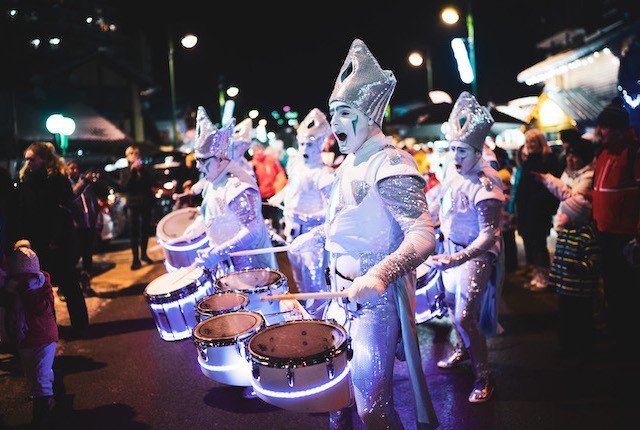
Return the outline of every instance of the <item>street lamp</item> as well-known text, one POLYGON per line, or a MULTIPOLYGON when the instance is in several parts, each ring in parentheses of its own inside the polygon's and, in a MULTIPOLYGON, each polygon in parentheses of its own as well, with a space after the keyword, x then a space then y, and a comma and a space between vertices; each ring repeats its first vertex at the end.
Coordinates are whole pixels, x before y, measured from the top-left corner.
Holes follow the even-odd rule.
MULTIPOLYGON (((467 40, 469 61, 473 75, 473 79, 471 82, 471 91, 474 96, 477 96, 477 74, 475 56, 474 27, 473 18, 471 10, 471 0, 467 0, 467 7, 466 23, 467 31, 467 40)), ((457 23, 460 17, 458 11, 452 7, 447 7, 441 11, 441 18, 446 24, 453 25, 457 23)))
POLYGON ((431 58, 428 50, 424 56, 419 51, 415 51, 410 53, 408 60, 411 65, 415 67, 419 67, 425 64, 427 75, 427 94, 429 95, 433 89, 432 68, 431 58))
POLYGON ((59 114, 53 114, 48 117, 45 124, 48 131, 59 136, 59 143, 62 155, 66 157, 68 146, 68 136, 74 133, 76 126, 74 120, 59 114))
MULTIPOLYGON (((174 147, 177 140, 178 124, 177 124, 175 79, 174 66, 174 44, 172 35, 170 31, 168 39, 169 40, 168 55, 168 62, 170 85, 171 102, 172 124, 172 132, 170 137, 174 147)), ((181 39, 181 43, 184 48, 189 49, 193 48, 197 43, 198 40, 196 36, 192 34, 187 34, 181 39)))

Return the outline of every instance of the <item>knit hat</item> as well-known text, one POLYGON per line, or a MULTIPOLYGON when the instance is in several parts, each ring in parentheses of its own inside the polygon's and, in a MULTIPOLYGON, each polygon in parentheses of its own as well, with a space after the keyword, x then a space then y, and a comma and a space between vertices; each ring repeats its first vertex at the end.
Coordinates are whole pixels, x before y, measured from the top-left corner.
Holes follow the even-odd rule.
POLYGON ((591 205, 589 201, 584 198, 581 194, 577 194, 561 202, 559 207, 559 211, 566 214, 569 219, 569 223, 573 225, 583 225, 588 223, 591 212, 591 205))
POLYGON ((10 276, 20 274, 29 273, 38 275, 41 273, 39 260, 37 255, 31 248, 30 242, 27 240, 19 240, 14 247, 14 251, 8 256, 7 273, 10 276))
POLYGON ((569 143, 567 149, 567 154, 572 154, 579 158, 587 164, 591 162, 595 155, 593 144, 588 140, 580 137, 577 141, 569 143))
POLYGON ((622 131, 628 131, 630 122, 628 111, 623 106, 623 100, 619 97, 615 97, 610 104, 606 106, 597 118, 596 122, 597 126, 610 128, 622 131))
POLYGON ((568 129, 564 129, 559 132, 559 137, 562 142, 571 143, 575 142, 581 139, 581 135, 577 128, 569 128, 568 129))

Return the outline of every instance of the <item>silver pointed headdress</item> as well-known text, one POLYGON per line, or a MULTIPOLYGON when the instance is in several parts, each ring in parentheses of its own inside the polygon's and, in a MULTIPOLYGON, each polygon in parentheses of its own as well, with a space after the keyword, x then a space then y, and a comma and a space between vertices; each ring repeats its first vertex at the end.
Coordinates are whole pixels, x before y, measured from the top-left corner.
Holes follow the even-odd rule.
POLYGON ((197 111, 196 124, 196 132, 194 148, 196 158, 217 157, 223 159, 232 160, 230 148, 231 137, 235 123, 235 119, 233 119, 225 126, 219 129, 211 122, 204 108, 205 107, 199 106, 197 111))
POLYGON ((252 143, 252 133, 253 127, 251 118, 246 118, 235 126, 233 133, 231 147, 231 153, 232 159, 236 160, 243 156, 246 151, 248 150, 252 143))
POLYGON ((331 128, 325 114, 317 108, 313 108, 299 125, 297 131, 297 142, 304 142, 317 141, 322 143, 327 136, 331 133, 331 128))
POLYGON ((450 131, 449 141, 458 141, 468 144, 477 150, 482 151, 486 137, 494 121, 487 108, 480 105, 473 95, 465 91, 460 94, 453 107, 448 120, 450 131))
POLYGON ((329 99, 329 103, 336 101, 342 101, 354 107, 363 112, 373 120, 378 126, 382 127, 384 113, 395 88, 397 81, 392 71, 382 69, 377 61, 363 41, 356 38, 352 43, 349 51, 335 83, 333 91, 329 99))

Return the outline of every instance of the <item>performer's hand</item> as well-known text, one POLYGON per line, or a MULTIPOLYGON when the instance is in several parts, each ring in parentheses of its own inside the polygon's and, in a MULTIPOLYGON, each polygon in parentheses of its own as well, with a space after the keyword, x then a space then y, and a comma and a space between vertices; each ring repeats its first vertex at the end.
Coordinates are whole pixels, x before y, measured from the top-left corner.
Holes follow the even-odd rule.
POLYGON ((376 298, 383 294, 386 288, 386 284, 379 278, 371 275, 365 274, 365 275, 355 278, 352 284, 346 290, 348 294, 348 299, 353 302, 363 303, 371 299, 376 298))
POLYGON ((438 270, 445 270, 453 266, 451 256, 443 254, 437 255, 431 255, 427 258, 426 263, 429 266, 434 268, 438 270))
POLYGON ((194 262, 196 266, 205 268, 210 269, 214 269, 225 257, 222 253, 214 248, 207 248, 202 250, 197 250, 197 256, 194 262))

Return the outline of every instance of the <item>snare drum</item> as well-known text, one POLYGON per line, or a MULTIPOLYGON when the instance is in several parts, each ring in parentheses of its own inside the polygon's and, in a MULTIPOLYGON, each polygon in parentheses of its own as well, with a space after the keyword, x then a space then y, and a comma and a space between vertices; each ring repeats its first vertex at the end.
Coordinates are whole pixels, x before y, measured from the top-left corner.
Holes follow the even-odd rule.
POLYGON ((252 336, 248 343, 247 351, 252 364, 252 374, 251 383, 258 397, 275 406, 288 410, 313 413, 333 411, 353 404, 354 396, 348 361, 352 358, 351 340, 344 328, 336 323, 322 320, 296 320, 268 326, 252 336))
POLYGON ((268 268, 262 268, 260 269, 246 269, 229 273, 218 278, 215 283, 217 289, 221 291, 229 290, 246 294, 248 297, 248 302, 247 309, 251 311, 260 312, 264 315, 280 312, 280 302, 277 300, 261 300, 260 297, 276 294, 284 294, 288 292, 288 288, 287 277, 281 272, 268 268))
POLYGON ((226 313, 207 318, 196 325, 192 337, 198 353, 198 362, 204 375, 213 380, 224 384, 238 386, 251 386, 251 365, 246 355, 246 342, 257 332, 265 326, 265 321, 260 313, 239 311, 238 312, 226 313))
POLYGON ((209 242, 204 227, 195 232, 192 238, 188 240, 176 240, 183 237, 186 230, 196 219, 200 214, 199 208, 189 207, 175 210, 164 216, 159 222, 156 229, 156 238, 158 243, 163 247, 165 256, 165 265, 167 272, 171 272, 181 267, 186 267, 192 264, 197 256, 197 251, 209 247, 209 242))
POLYGON ((233 291, 219 291, 198 301, 196 308, 196 316, 199 322, 211 317, 225 313, 232 312, 242 311, 246 309, 248 301, 248 297, 246 294, 233 291))
POLYGON ((184 339, 189 337, 197 323, 195 307, 198 301, 214 292, 213 282, 210 273, 201 268, 181 268, 173 272, 164 274, 147 285, 144 291, 144 295, 149 305, 161 338, 168 341, 184 339))
POLYGON ((423 263, 416 268, 417 283, 416 286, 416 310, 415 315, 416 323, 419 324, 436 318, 441 319, 448 315, 448 309, 444 300, 444 285, 442 279, 441 271, 430 267, 423 263))

